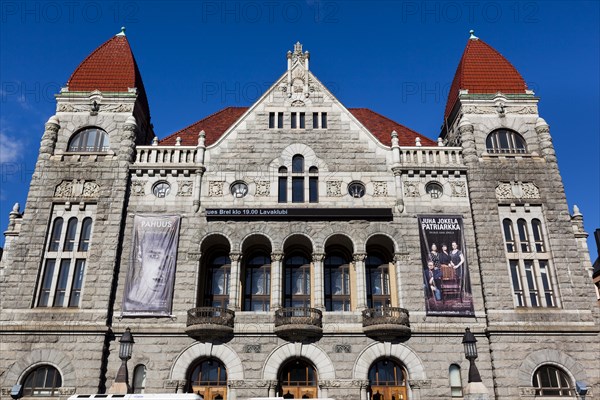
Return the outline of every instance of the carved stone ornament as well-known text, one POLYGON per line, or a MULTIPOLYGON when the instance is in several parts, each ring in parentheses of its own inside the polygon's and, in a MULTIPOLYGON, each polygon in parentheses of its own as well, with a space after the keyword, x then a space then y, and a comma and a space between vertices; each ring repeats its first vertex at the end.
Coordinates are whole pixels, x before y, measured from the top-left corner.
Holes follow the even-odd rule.
POLYGON ((82 197, 97 197, 99 193, 100 188, 98 184, 96 182, 92 181, 85 181, 83 185, 82 197))
POLYGON ((450 184, 452 192, 452 196, 459 197, 466 197, 466 187, 465 182, 464 182, 458 181, 460 182, 450 182, 450 184))
POLYGON ((147 182, 148 181, 145 180, 141 181, 132 181, 131 186, 131 192, 132 196, 144 196, 145 194, 145 187, 147 182))
POLYGON ((501 182, 496 188, 496 196, 498 200, 513 199, 539 199, 540 195, 539 190, 535 184, 530 182, 501 182))
POLYGON ((342 181, 327 181, 326 189, 328 198, 329 197, 341 197, 342 195, 342 181))
POLYGON ((366 253, 354 253, 353 255, 353 259, 354 261, 358 261, 362 262, 366 259, 367 255, 366 253))
POLYGON ((404 197, 420 197, 419 185, 418 182, 406 182, 405 180, 404 185, 404 197))
POLYGON ((273 382, 266 380, 228 380, 227 384, 231 388, 265 388, 271 386, 273 382))
POLYGON ((526 106, 522 107, 508 107, 506 110, 507 113, 522 114, 537 114, 537 110, 535 106, 526 106))
POLYGON ((369 386, 370 384, 369 380, 353 380, 351 383, 351 387, 358 388, 364 388, 369 386))
POLYGON ((284 253, 278 252, 274 252, 272 253, 271 254, 271 259, 274 261, 281 261, 283 259, 284 255, 284 253))
POLYGON ((224 182, 220 181, 209 181, 209 185, 208 192, 209 197, 214 197, 223 196, 223 190, 224 182))
POLYGON ((181 196, 183 197, 192 195, 193 183, 193 181, 189 180, 185 180, 187 181, 179 181, 178 184, 178 190, 176 196, 181 196))
POLYGON ((76 390, 76 388, 74 387, 59 387, 58 390, 61 396, 69 396, 75 394, 76 390))
POLYGON ((129 112, 133 111, 133 105, 131 104, 126 104, 120 103, 122 104, 112 104, 100 105, 100 107, 99 111, 102 112, 116 112, 114 113, 123 112, 129 112))
POLYGON ((339 380, 320 380, 319 382, 319 386, 327 388, 338 388, 342 385, 341 384, 339 380))
POLYGON ((351 345, 349 344, 336 344, 334 347, 334 352, 337 353, 351 353, 352 349, 351 345))
POLYGON ((60 198, 68 198, 72 196, 73 190, 73 182, 71 181, 63 181, 56 187, 55 191, 54 196, 60 198))
POLYGON ((255 196, 260 197, 266 197, 270 195, 270 181, 256 181, 256 189, 255 196))
POLYGON ((413 388, 427 388, 431 387, 431 380, 426 379, 424 380, 418 380, 412 379, 408 381, 410 387, 413 388))
POLYGON ((259 344, 246 344, 244 347, 244 353, 260 353, 261 351, 261 345, 259 344))
POLYGON ((92 107, 88 104, 77 104, 65 103, 61 103, 57 105, 57 112, 89 112, 91 108, 92 107))
POLYGON ((373 194, 374 197, 387 197, 388 195, 387 182, 373 182, 374 191, 373 194))

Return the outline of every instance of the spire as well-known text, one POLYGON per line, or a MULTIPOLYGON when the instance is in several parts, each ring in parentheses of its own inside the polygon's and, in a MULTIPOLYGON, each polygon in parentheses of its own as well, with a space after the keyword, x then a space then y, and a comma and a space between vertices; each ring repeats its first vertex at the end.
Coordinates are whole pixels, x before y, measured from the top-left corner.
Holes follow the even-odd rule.
POLYGON ((121 29, 121 31, 117 34, 114 36, 126 36, 125 34, 125 30, 126 30, 125 26, 122 26, 121 29))
POLYGON ((474 35, 475 31, 471 29, 469 32, 470 34, 469 40, 477 40, 479 39, 475 34, 474 35))

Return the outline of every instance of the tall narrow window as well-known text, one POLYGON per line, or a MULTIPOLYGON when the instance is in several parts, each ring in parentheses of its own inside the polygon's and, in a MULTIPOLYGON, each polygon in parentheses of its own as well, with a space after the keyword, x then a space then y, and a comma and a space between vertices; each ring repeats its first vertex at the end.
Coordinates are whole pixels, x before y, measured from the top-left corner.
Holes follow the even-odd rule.
MULTIPOLYGON (((297 203, 304 202, 304 176, 296 176, 292 175, 292 202, 297 203)), ((304 157, 299 154, 292 157, 292 174, 304 174, 304 157)))
POLYGON ((349 262, 347 257, 340 253, 334 253, 327 256, 324 261, 325 305, 327 311, 350 311, 350 289, 349 266, 349 262))
POLYGON ((267 254, 257 253, 250 256, 245 266, 245 272, 244 307, 244 311, 269 311, 270 309, 271 264, 270 258, 267 254))
POLYGON ((322 113, 321 114, 321 127, 322 129, 326 129, 328 126, 327 115, 328 114, 324 112, 322 113))
POLYGON ((297 113, 292 111, 290 120, 291 126, 292 130, 293 129, 297 128, 297 113))
POLYGON ((503 225, 504 233, 506 248, 507 252, 515 252, 515 247, 514 234, 513 230, 512 221, 507 218, 503 220, 503 225))
POLYGON ((207 268, 207 278, 205 288, 204 306, 208 306, 224 308, 228 307, 229 298, 229 294, 231 263, 229 256, 224 254, 219 254, 210 258, 207 268))
POLYGON ((278 112, 277 119, 277 128, 282 129, 283 127, 283 112, 278 112))
POLYGON ((538 252, 545 252, 544 242, 542 234, 542 228, 541 223, 539 219, 533 219, 531 222, 532 226, 532 230, 535 246, 535 251, 538 252))
POLYGON ((318 201, 318 168, 314 166, 309 168, 309 202, 313 203, 317 203, 318 201))
POLYGON ((511 277, 513 285, 513 293, 517 306, 524 306, 523 291, 521 281, 520 279, 519 264, 517 260, 510 260, 510 267, 511 277))
POLYGON ((133 377, 133 383, 132 392, 137 394, 141 394, 145 392, 146 382, 146 366, 141 364, 135 367, 133 377))
POLYGON ((319 127, 319 113, 315 112, 311 115, 313 115, 313 129, 318 129, 319 127))
POLYGON ((389 268, 388 263, 384 262, 383 258, 379 255, 375 254, 369 254, 366 259, 365 263, 367 283, 367 304, 368 308, 378 308, 389 307, 391 304, 390 290, 389 273, 389 268))
POLYGON ((451 397, 463 397, 462 384, 461 374, 460 367, 456 364, 452 364, 449 368, 449 378, 451 393, 451 397))
POLYGON ((293 156, 292 161, 292 173, 303 173, 304 171, 304 158, 301 154, 297 154, 293 156))
POLYGON ((294 253, 284 260, 284 307, 310 307, 310 295, 311 291, 310 280, 310 263, 307 257, 298 253, 294 253))
POLYGON ((542 282, 542 286, 546 303, 546 306, 551 307, 555 306, 554 300, 554 296, 552 288, 548 263, 546 260, 540 260, 539 265, 540 277, 542 282))
POLYGON ((275 113, 273 112, 269 112, 269 120, 268 124, 269 128, 275 128, 275 113))
POLYGON ((77 218, 70 218, 68 222, 67 229, 66 237, 65 238, 64 251, 73 251, 77 229, 77 222, 78 224, 77 218))
POLYGON ((299 115, 299 128, 304 129, 305 127, 305 114, 304 112, 300 112, 299 115))
POLYGON ((520 245, 522 253, 523 252, 528 252, 530 251, 529 244, 529 238, 526 221, 524 219, 520 219, 517 221, 517 225, 519 236, 520 245))
POLYGON ((286 203, 287 201, 287 172, 288 172, 287 168, 283 166, 279 168, 278 187, 278 202, 281 203, 286 203))
POLYGON ((84 210, 74 209, 65 210, 58 206, 54 206, 53 214, 54 218, 49 233, 49 244, 41 267, 39 289, 35 303, 37 307, 79 307, 81 300, 86 262, 91 243, 93 226, 93 220, 91 216, 95 210, 95 205, 87 204, 84 210), (65 219, 67 222, 66 229, 62 229, 65 219))
POLYGON ((538 302, 538 293, 535 274, 533 266, 533 262, 530 260, 525 260, 524 263, 525 272, 528 289, 530 297, 530 305, 535 307, 539 305, 538 302))

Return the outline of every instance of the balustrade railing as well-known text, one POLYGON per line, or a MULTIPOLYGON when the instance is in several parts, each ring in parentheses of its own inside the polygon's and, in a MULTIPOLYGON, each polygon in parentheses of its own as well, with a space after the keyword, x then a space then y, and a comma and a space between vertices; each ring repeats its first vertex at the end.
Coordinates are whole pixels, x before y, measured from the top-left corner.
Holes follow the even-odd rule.
POLYGON ((308 325, 322 328, 322 312, 318 309, 307 307, 290 307, 286 308, 281 308, 275 311, 275 327, 290 325, 308 325))
POLYGON ((187 326, 208 324, 225 326, 233 328, 234 324, 235 312, 226 308, 212 307, 199 307, 188 310, 187 315, 187 326))

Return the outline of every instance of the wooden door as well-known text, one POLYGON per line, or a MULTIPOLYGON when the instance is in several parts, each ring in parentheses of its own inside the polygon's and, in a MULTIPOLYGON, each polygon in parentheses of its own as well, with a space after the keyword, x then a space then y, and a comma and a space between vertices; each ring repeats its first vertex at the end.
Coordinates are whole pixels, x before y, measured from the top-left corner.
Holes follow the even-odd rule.
POLYGON ((318 392, 316 387, 309 387, 287 386, 282 386, 282 394, 281 396, 285 399, 303 399, 318 398, 318 392))
POLYGON ((370 400, 407 400, 406 389, 405 387, 383 386, 372 386, 370 400))
POLYGON ((208 400, 227 400, 227 391, 226 387, 215 387, 197 386, 193 386, 192 389, 194 394, 199 394, 203 399, 208 400))

